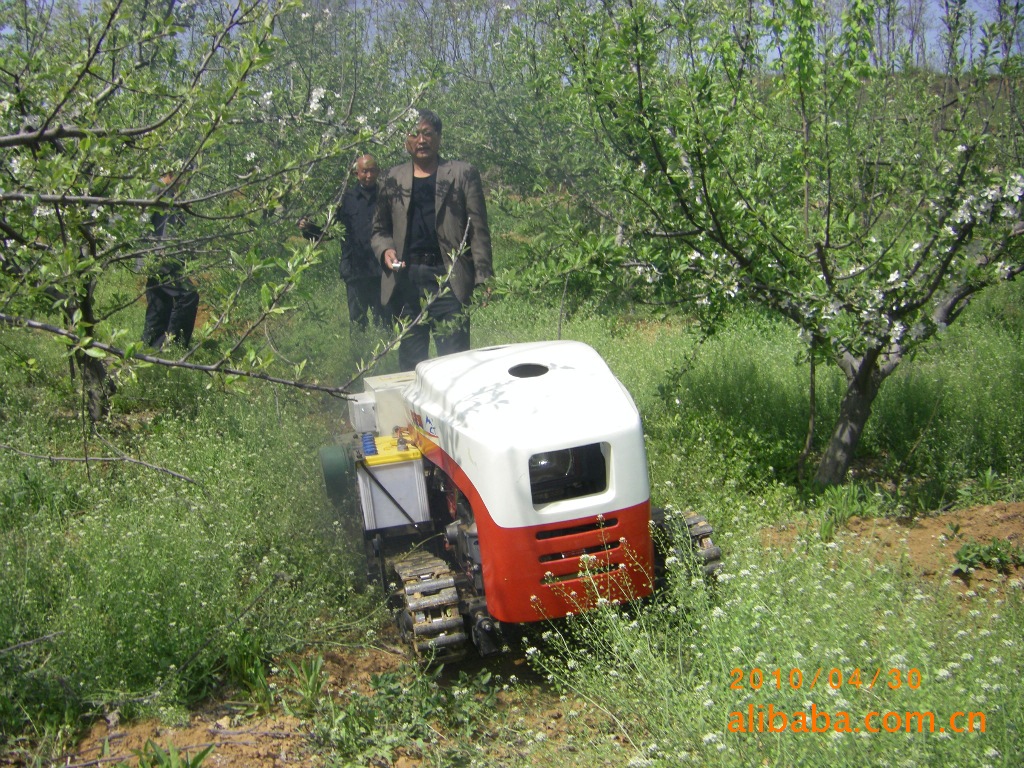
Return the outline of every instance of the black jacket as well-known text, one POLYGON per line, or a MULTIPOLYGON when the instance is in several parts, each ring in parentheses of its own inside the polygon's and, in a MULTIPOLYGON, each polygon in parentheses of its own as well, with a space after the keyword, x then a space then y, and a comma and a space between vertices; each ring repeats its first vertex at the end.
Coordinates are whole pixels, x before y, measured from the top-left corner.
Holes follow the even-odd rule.
POLYGON ((377 201, 377 187, 368 190, 358 185, 345 192, 338 210, 339 219, 346 230, 342 244, 339 271, 341 278, 346 281, 360 278, 379 277, 383 271, 371 247, 372 224, 377 201))

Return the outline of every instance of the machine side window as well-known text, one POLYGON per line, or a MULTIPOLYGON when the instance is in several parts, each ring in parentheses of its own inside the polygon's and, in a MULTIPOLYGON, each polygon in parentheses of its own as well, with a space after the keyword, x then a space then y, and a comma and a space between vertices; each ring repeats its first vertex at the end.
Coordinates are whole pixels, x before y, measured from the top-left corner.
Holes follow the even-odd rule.
POLYGON ((607 487, 607 464, 604 450, 599 442, 587 445, 535 454, 529 458, 529 471, 533 505, 539 505, 603 492, 607 487))

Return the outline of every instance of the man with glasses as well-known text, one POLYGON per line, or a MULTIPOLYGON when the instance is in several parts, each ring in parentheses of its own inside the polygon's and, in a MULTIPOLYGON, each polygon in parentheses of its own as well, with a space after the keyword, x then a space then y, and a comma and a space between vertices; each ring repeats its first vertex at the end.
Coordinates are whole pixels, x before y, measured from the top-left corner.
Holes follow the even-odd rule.
POLYGON ((426 303, 425 316, 407 332, 399 347, 400 370, 413 370, 417 363, 428 358, 431 333, 439 356, 470 349, 469 317, 466 311, 475 288, 493 275, 490 236, 480 173, 470 164, 440 157, 442 122, 432 110, 419 110, 417 126, 406 137, 406 148, 412 160, 390 169, 379 185, 378 200, 373 223, 372 246, 384 269, 381 288, 382 303, 389 306, 395 317, 407 323, 418 316, 426 303))

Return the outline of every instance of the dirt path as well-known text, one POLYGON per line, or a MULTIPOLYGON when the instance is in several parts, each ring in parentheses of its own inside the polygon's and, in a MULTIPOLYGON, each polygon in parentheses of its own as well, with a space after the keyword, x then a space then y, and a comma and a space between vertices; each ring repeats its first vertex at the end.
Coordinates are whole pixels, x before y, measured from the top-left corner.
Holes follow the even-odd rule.
MULTIPOLYGON (((309 723, 286 713, 279 705, 269 714, 253 714, 253 707, 244 702, 227 700, 209 702, 207 706, 192 713, 187 726, 169 727, 153 720, 128 724, 112 720, 95 724, 74 755, 69 756, 66 768, 82 768, 115 764, 139 765, 139 756, 150 741, 166 752, 171 744, 182 755, 196 755, 210 745, 214 749, 201 765, 222 768, 276 768, 326 765, 310 737, 309 723)), ((494 660, 465 660, 458 668, 472 677, 487 670, 499 680, 516 680, 518 684, 498 694, 497 707, 515 726, 503 728, 501 736, 488 745, 488 753, 496 760, 522 765, 536 743, 543 742, 546 750, 571 737, 563 726, 570 717, 583 729, 591 729, 592 718, 586 717, 588 706, 584 702, 563 698, 551 692, 520 656, 507 655, 494 660)), ((397 650, 398 633, 394 635, 395 647, 368 647, 329 651, 322 654, 326 676, 325 693, 340 701, 356 692, 368 696, 372 694, 371 676, 398 672, 407 659, 397 650)), ((428 761, 412 745, 404 754, 400 748, 392 763, 378 758, 367 763, 374 768, 417 768, 428 761)), ((294 682, 282 676, 269 679, 280 688, 294 682)), ((441 685, 455 685, 454 672, 450 679, 440 678, 441 685)), ((390 628, 382 628, 385 641, 389 640, 390 628)), ((447 736, 439 731, 437 735, 442 742, 447 736)), ((480 741, 488 742, 488 734, 483 733, 480 741)))
MULTIPOLYGON (((114 719, 96 724, 65 765, 79 768, 125 763, 138 766, 138 755, 150 740, 165 750, 172 743, 180 753, 195 754, 213 744, 214 750, 202 765, 220 768, 275 768, 325 765, 309 738, 307 724, 278 708, 269 714, 253 714, 251 709, 230 701, 217 701, 192 714, 187 727, 166 727, 154 721, 122 725, 114 719)), ((837 536, 848 546, 864 548, 880 560, 906 562, 909 577, 936 580, 966 596, 990 589, 1002 590, 1024 579, 1024 569, 1018 568, 1005 575, 983 567, 972 573, 956 573, 955 552, 967 541, 1005 540, 1019 547, 1024 546, 1024 503, 1006 503, 906 521, 853 518, 837 536)), ((498 710, 514 711, 521 737, 494 741, 494 757, 522 758, 528 751, 529 739, 558 741, 567 738, 567 714, 587 709, 582 702, 564 700, 547 689, 520 658, 505 657, 495 662, 475 661, 473 671, 489 668, 506 681, 514 676, 524 682, 515 693, 498 695, 498 710)), ((328 693, 339 698, 352 691, 369 692, 371 676, 398 670, 405 659, 392 648, 364 647, 323 653, 328 693)), ((766 546, 786 547, 810 524, 791 524, 772 527, 762 532, 766 546)), ((397 755, 392 763, 378 761, 373 768, 417 768, 423 764, 422 756, 411 752, 397 755)), ((577 722, 587 728, 585 717, 577 722)))

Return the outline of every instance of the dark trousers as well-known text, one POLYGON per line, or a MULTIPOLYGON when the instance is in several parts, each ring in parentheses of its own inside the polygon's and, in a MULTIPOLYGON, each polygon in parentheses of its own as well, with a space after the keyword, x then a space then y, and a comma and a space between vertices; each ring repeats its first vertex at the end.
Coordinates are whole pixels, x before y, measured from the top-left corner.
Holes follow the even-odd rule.
POLYGON ((167 340, 168 336, 173 335, 175 340, 186 346, 190 345, 195 323, 199 301, 198 293, 186 278, 165 275, 148 277, 146 288, 147 307, 142 338, 143 342, 157 350, 161 349, 167 340))
POLYGON ((366 330, 368 326, 368 315, 372 316, 374 324, 381 329, 391 324, 389 314, 381 304, 381 280, 379 276, 349 278, 346 282, 346 290, 350 329, 358 327, 362 330, 366 330))
POLYGON ((402 340, 399 347, 399 366, 402 371, 412 371, 419 362, 428 359, 430 338, 432 333, 438 356, 470 350, 470 320, 461 303, 446 285, 442 287, 438 296, 437 277, 442 271, 412 266, 399 279, 392 302, 396 318, 409 322, 421 312, 421 302, 433 298, 426 314, 417 325, 413 326, 402 340))

